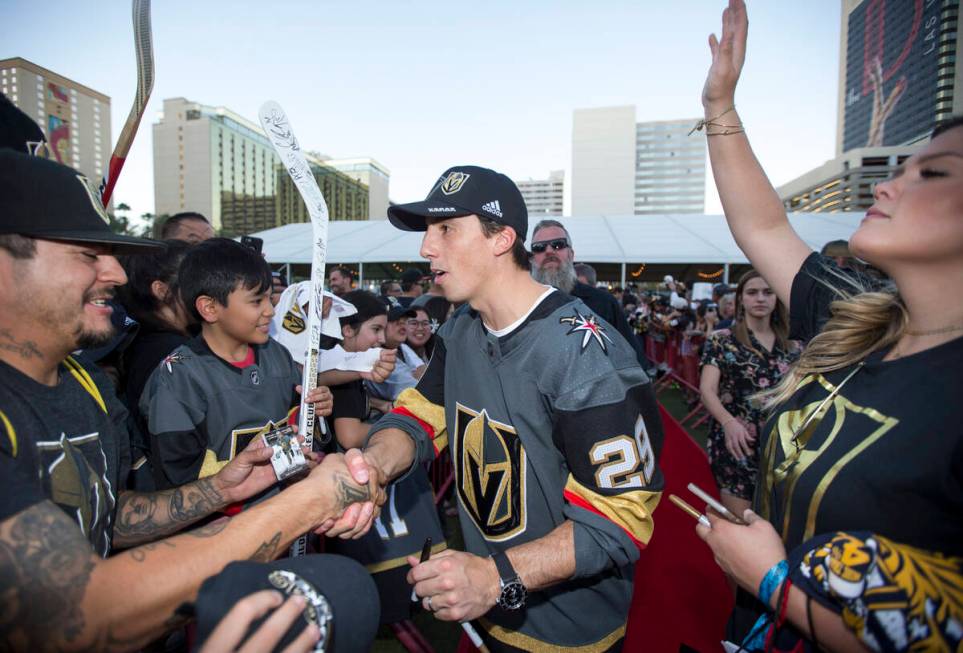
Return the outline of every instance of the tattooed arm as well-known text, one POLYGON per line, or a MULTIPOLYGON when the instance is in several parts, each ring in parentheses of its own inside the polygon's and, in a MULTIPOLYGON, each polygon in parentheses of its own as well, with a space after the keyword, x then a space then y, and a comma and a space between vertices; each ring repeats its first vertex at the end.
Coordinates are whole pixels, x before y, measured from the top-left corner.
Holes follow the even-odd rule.
POLYGON ((112 541, 114 548, 126 548, 158 539, 176 532, 224 507, 228 504, 215 484, 214 479, 210 477, 172 490, 150 493, 122 492, 118 499, 117 512, 112 541))
POLYGON ((112 543, 115 548, 125 548, 152 541, 179 531, 191 524, 206 517, 232 503, 245 500, 276 484, 276 476, 269 462, 272 452, 260 438, 255 438, 250 445, 215 475, 173 489, 151 493, 122 492, 119 496, 112 543))
POLYGON ((74 521, 49 501, 34 504, 0 523, 0 650, 49 651, 88 650, 135 650, 179 623, 173 611, 184 602, 193 600, 201 583, 232 561, 241 559, 272 560, 300 534, 340 515, 354 500, 384 502, 374 478, 367 488, 355 484, 341 455, 330 455, 304 479, 274 497, 230 519, 225 518, 195 530, 134 549, 104 560, 96 556, 74 521))

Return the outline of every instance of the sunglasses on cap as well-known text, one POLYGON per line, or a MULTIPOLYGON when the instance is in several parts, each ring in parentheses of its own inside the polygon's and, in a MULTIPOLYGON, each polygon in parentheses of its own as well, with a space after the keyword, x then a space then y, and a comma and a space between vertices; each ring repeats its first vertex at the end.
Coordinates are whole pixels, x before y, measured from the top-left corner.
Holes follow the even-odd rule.
POLYGON ((531 246, 531 250, 533 254, 539 254, 545 252, 548 247, 555 251, 559 251, 569 247, 569 243, 567 239, 563 238, 546 241, 534 242, 531 246))

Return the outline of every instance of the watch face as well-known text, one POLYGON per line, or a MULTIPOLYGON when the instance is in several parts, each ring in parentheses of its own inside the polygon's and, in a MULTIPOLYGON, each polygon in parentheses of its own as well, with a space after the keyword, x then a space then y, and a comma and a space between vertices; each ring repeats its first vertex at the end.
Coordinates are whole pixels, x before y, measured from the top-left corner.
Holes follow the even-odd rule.
POLYGON ((504 584, 499 598, 497 603, 501 608, 509 610, 515 610, 520 608, 524 605, 527 595, 527 591, 523 584, 516 579, 504 584))

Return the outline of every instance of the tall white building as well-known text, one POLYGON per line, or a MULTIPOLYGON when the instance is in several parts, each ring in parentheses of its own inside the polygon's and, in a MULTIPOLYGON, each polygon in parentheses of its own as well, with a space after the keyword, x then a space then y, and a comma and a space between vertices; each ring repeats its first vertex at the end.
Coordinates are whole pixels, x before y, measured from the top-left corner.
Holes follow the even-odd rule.
POLYGON ((703 132, 687 135, 698 118, 636 123, 635 106, 577 109, 573 116, 572 164, 572 215, 599 214, 616 215, 666 213, 704 213, 706 161, 706 142, 703 132))
POLYGON ((575 109, 573 116, 571 198, 573 215, 625 215, 634 213, 635 163, 636 159, 635 141, 636 135, 635 106, 620 106, 591 109, 575 109))
POLYGON ((15 105, 38 124, 46 137, 53 158, 81 172, 96 184, 105 173, 113 145, 111 134, 111 101, 108 96, 22 58, 0 59, 0 90, 15 105))
POLYGON ((522 195, 530 218, 542 216, 563 216, 564 170, 551 171, 547 179, 534 179, 515 181, 522 195))
POLYGON ((698 117, 678 120, 647 122, 638 123, 636 127, 636 165, 634 195, 634 214, 669 213, 703 213, 705 205, 706 143, 704 131, 689 134, 698 117))

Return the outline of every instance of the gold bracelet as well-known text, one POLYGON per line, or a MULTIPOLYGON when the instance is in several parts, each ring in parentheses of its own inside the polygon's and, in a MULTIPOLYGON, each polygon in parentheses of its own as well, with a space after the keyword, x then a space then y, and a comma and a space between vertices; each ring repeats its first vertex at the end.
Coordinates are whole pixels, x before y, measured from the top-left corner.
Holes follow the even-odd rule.
POLYGON ((734 104, 714 117, 706 119, 700 119, 690 131, 687 135, 691 136, 694 132, 699 131, 706 130, 706 135, 727 135, 731 133, 740 133, 745 130, 741 122, 737 125, 728 125, 715 122, 727 114, 735 110, 734 104), (724 132, 710 132, 708 127, 714 127, 723 128, 724 132), (739 131, 728 131, 731 129, 736 129, 739 131))
POLYGON ((692 129, 689 133, 689 136, 696 131, 701 131, 705 127, 710 124, 732 111, 736 109, 734 104, 728 108, 721 113, 716 116, 712 118, 706 119, 700 119, 692 129))
POLYGON ((745 131, 744 127, 740 124, 741 125, 717 125, 720 127, 726 127, 720 132, 710 132, 707 128, 706 132, 706 136, 727 135, 740 133, 744 133, 745 131))

